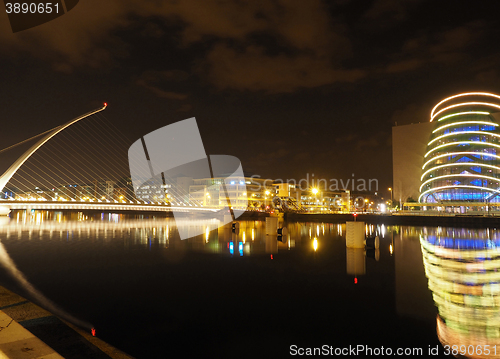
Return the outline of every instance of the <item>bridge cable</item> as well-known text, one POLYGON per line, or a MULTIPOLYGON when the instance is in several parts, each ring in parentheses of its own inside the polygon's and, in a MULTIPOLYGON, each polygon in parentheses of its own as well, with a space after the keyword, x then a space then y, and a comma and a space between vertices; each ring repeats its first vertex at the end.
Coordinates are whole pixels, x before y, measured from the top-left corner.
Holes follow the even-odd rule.
MULTIPOLYGON (((171 188, 171 189, 175 197, 180 197, 187 196, 189 199, 189 191, 185 191, 181 188, 176 188, 174 191, 172 187, 171 188)), ((187 203, 189 204, 190 202, 201 206, 202 202, 194 200, 189 201, 188 199, 187 203)), ((102 122, 106 125, 113 131, 122 132, 117 129, 111 128, 107 122, 107 121, 102 122)), ((174 183, 174 178, 168 176, 163 172, 164 176, 172 181, 169 182, 174 183)), ((102 117, 106 118, 101 114, 96 114, 96 117, 102 117)), ((120 141, 126 142, 121 138, 117 137, 117 139, 122 140, 120 141)), ((125 163, 128 167, 128 163, 122 158, 121 160, 125 161, 125 163)), ((130 146, 128 143, 125 145, 130 146)), ((135 160, 134 163, 138 163, 135 160)), ((179 201, 178 204, 180 204, 179 201)))
MULTIPOLYGON (((189 193, 188 191, 184 191, 180 188, 176 188, 178 189, 172 191, 172 186, 171 188, 172 193, 175 197, 179 197, 186 196, 189 198, 189 193)), ((107 121, 103 121, 104 125, 106 125, 111 131, 109 132, 113 133, 116 132, 121 132, 118 130, 116 130, 109 125, 107 121)), ((121 141, 127 145, 127 149, 130 145, 130 144, 125 142, 123 138, 116 136, 115 138, 121 141)), ((126 166, 130 165, 128 164, 125 158, 119 157, 119 160, 123 161, 125 165, 126 166)), ((171 180, 170 182, 173 183, 173 178, 167 176, 165 176, 171 180)), ((101 115, 99 116, 96 117, 105 117, 101 115)), ((137 163, 136 159, 133 163, 137 163)), ((191 201, 192 202, 196 204, 195 201, 191 201)), ((197 204, 201 204, 199 201, 197 204)), ((189 201, 187 201, 189 205, 189 201)))
MULTIPOLYGON (((113 167, 115 167, 115 170, 113 170, 115 176, 119 178, 122 177, 126 177, 126 173, 123 173, 121 168, 117 167, 114 161, 110 162, 114 165, 109 165, 108 168, 104 168, 102 164, 98 164, 104 172, 107 172, 106 169, 109 170, 113 167)), ((91 171, 97 176, 100 178, 105 177, 107 177, 102 173, 97 173, 92 169, 96 167, 96 164, 93 164, 88 161, 88 159, 83 156, 80 155, 80 157, 89 163, 91 171)), ((72 134, 69 133, 65 134, 69 137, 70 136, 73 138, 73 142, 77 142, 81 145, 81 141, 72 134)), ((84 162, 80 160, 80 161, 83 165, 84 162)), ((95 135, 93 139, 95 142, 95 135)), ((131 199, 136 201, 134 198, 131 199)), ((86 133, 85 135, 88 137, 86 133)), ((131 197, 127 197, 127 199, 129 198, 131 197)), ((82 135, 82 133, 79 134, 82 135)))

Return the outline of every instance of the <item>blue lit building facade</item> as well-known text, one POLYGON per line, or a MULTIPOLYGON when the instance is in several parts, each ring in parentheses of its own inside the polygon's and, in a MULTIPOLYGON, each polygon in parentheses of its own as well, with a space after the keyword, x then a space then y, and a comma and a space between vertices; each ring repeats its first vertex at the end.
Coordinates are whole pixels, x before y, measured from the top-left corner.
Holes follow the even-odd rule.
POLYGON ((422 171, 419 202, 433 204, 442 204, 446 206, 464 205, 464 202, 487 205, 500 203, 500 127, 496 118, 500 112, 500 96, 487 93, 474 92, 455 95, 443 100, 434 107, 431 113, 431 122, 435 123, 424 157, 422 171))

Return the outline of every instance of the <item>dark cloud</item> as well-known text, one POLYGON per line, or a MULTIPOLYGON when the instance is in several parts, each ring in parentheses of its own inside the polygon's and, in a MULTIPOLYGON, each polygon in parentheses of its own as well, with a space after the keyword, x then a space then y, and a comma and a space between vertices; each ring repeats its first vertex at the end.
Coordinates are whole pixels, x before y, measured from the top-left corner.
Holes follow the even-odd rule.
POLYGON ((112 35, 112 30, 128 25, 127 15, 132 8, 125 3, 122 5, 120 1, 110 1, 102 2, 89 0, 82 2, 77 9, 53 21, 19 33, 13 34, 11 30, 6 17, 2 17, 0 24, 0 40, 1 52, 13 55, 20 55, 28 53, 35 57, 57 63, 66 63, 70 66, 83 66, 98 67, 111 64, 114 58, 126 55, 123 42, 112 35))
POLYGON ((152 85, 150 85, 145 81, 141 79, 139 79, 138 81, 137 79, 137 84, 149 90, 157 96, 161 98, 163 98, 173 100, 183 100, 187 99, 188 96, 186 94, 173 92, 174 91, 166 91, 152 85))
POLYGON ((177 112, 187 112, 191 111, 193 107, 192 105, 188 103, 185 103, 176 109, 177 112))
POLYGON ((185 72, 178 70, 173 70, 171 71, 144 71, 135 82, 139 86, 147 90, 159 98, 168 100, 172 100, 175 102, 182 102, 179 104, 175 104, 177 112, 189 112, 193 106, 185 101, 189 98, 188 94, 180 91, 176 91, 179 82, 187 80, 189 76, 185 72))
MULTIPOLYGON (((207 49, 207 54, 197 62, 197 73, 213 82, 217 87, 244 90, 262 90, 270 92, 290 92, 301 87, 310 88, 338 82, 353 82, 365 76, 365 72, 358 69, 345 69, 340 63, 352 55, 350 41, 342 34, 343 27, 334 23, 321 0, 301 1, 249 1, 223 2, 214 0, 169 2, 131 0, 127 1, 115 0, 102 1, 88 0, 79 5, 78 9, 54 21, 18 34, 11 34, 5 21, 0 27, 0 47, 11 54, 29 53, 33 56, 52 62, 55 70, 68 73, 79 67, 89 67, 115 66, 117 59, 130 56, 127 41, 116 35, 116 31, 132 25, 137 17, 149 17, 162 18, 164 22, 182 24, 180 32, 180 46, 187 47, 211 38, 213 45, 207 49), (267 45, 255 43, 255 34, 264 33, 275 39, 283 51, 275 55, 276 49, 267 45)), ((147 22, 141 31, 141 35, 160 39, 166 33, 157 23, 147 22)), ((171 94, 141 81, 139 85, 147 87, 159 96, 170 98, 171 94)))
POLYGON ((252 159, 246 162, 249 168, 253 168, 263 170, 269 167, 274 166, 280 165, 280 161, 281 162, 285 161, 290 152, 288 149, 282 148, 278 148, 282 146, 280 146, 275 143, 269 143, 269 147, 265 146, 266 150, 255 154, 252 159))
POLYGON ((386 68, 386 72, 391 73, 396 73, 409 71, 417 69, 425 64, 425 61, 421 59, 417 59, 413 58, 411 59, 403 60, 388 64, 386 68))
POLYGON ((147 82, 147 80, 141 78, 136 81, 136 84, 145 88, 149 90, 157 96, 161 98, 164 98, 172 100, 184 100, 188 98, 188 95, 183 93, 179 93, 172 91, 167 91, 160 88, 147 82))
POLYGON ((418 36, 405 41, 400 52, 392 55, 393 60, 385 68, 386 72, 395 73, 415 70, 427 64, 449 64, 462 60, 468 56, 468 50, 475 45, 480 40, 487 28, 487 24, 480 21, 477 21, 446 30, 434 33, 424 33, 418 36))
POLYGON ((165 34, 165 32, 158 24, 150 22, 148 22, 145 26, 143 30, 141 32, 142 35, 146 37, 150 37, 158 39, 162 38, 165 34))
POLYGON ((250 46, 241 53, 224 45, 218 45, 208 54, 208 59, 211 64, 208 70, 208 75, 212 83, 222 89, 228 88, 242 90, 263 90, 269 92, 292 92, 301 87, 311 88, 338 82, 353 82, 364 77, 366 73, 361 70, 348 70, 332 67, 327 58, 317 58, 305 55, 291 57, 283 55, 275 56, 267 56, 262 48, 250 46))
POLYGON ((422 0, 375 0, 369 10, 365 13, 365 17, 373 19, 377 19, 384 18, 385 20, 390 19, 400 22, 407 19, 410 11, 418 5, 424 2, 422 0))
POLYGON ((471 70, 476 74, 475 79, 479 84, 487 86, 489 88, 493 88, 497 87, 500 82, 500 53, 496 53, 479 59, 472 65, 471 70))

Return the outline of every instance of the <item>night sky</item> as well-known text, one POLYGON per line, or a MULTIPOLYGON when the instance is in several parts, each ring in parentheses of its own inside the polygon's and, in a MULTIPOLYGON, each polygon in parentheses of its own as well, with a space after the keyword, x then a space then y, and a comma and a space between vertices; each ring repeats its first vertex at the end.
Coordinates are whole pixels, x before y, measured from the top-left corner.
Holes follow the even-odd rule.
MULTIPOLYGON (((446 96, 465 91, 500 92, 500 57, 498 16, 495 1, 353 0, 323 1, 316 0, 162 1, 128 0, 82 0, 73 10, 51 22, 13 34, 2 4, 0 18, 1 144, 3 148, 58 125, 108 102, 110 107, 103 114, 133 142, 141 136, 168 124, 194 116, 198 122, 207 153, 235 155, 241 159, 244 170, 267 178, 300 179, 313 172, 316 177, 343 179, 353 178, 378 179, 381 191, 387 195, 392 176, 391 129, 395 122, 405 124, 427 121, 432 106, 446 96)), ((7 153, 1 153, 0 164, 15 160, 7 153)))

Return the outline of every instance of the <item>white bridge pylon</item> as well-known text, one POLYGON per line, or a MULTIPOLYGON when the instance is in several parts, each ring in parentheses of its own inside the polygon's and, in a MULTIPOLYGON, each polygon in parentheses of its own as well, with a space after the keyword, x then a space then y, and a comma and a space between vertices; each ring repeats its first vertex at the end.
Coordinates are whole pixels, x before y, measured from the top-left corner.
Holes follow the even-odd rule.
POLYGON ((20 167, 41 147, 52 138, 59 133, 70 126, 79 121, 93 115, 106 109, 107 105, 105 103, 103 107, 90 112, 76 118, 72 120, 67 123, 56 128, 36 143, 29 149, 10 166, 0 177, 0 192, 3 192, 4 188, 20 167))

